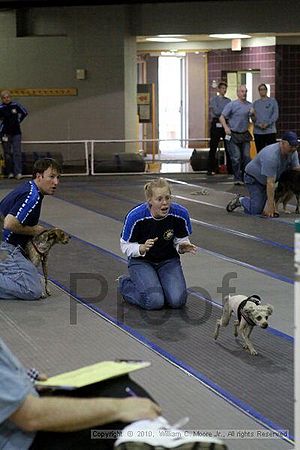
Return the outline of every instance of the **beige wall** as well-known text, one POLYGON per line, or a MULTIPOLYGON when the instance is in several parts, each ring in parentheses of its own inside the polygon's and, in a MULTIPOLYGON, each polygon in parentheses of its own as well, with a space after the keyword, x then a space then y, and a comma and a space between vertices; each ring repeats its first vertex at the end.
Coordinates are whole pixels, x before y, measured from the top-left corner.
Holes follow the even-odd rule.
MULTIPOLYGON (((188 97, 188 121, 189 127, 188 134, 189 138, 207 137, 207 96, 207 81, 206 77, 207 69, 207 57, 206 53, 196 54, 192 53, 187 55, 187 75, 188 97)), ((204 145, 199 142, 196 141, 190 142, 189 147, 200 147, 204 145)))
MULTIPOLYGON (((1 65, 0 85, 4 88, 29 87, 74 87, 78 89, 78 97, 23 97, 18 99, 29 109, 29 116, 23 124, 24 139, 134 139, 136 135, 136 51, 135 36, 148 34, 228 32, 234 29, 244 32, 300 31, 300 2, 286 0, 283 12, 281 0, 252 0, 250 7, 248 1, 152 3, 145 4, 48 8, 37 8, 15 11, 0 11, 0 59, 6 63, 1 65), (74 74, 77 68, 87 69, 87 79, 78 81, 74 74)), ((205 70, 200 57, 189 55, 189 78, 195 78, 195 83, 189 84, 189 105, 190 137, 204 135, 203 120, 205 116, 205 70)))
POLYGON ((5 22, 6 28, 0 28, 0 59, 5 62, 1 70, 1 87, 8 88, 74 87, 78 89, 78 95, 74 97, 26 97, 14 98, 28 107, 29 115, 23 124, 23 138, 27 140, 70 139, 136 139, 136 47, 135 38, 129 33, 130 25, 126 6, 112 6, 110 7, 95 7, 59 8, 60 20, 55 29, 55 21, 58 17, 51 8, 48 21, 48 8, 38 8, 23 17, 22 36, 17 36, 16 26, 17 16, 16 12, 10 13, 7 20, 7 14, 0 11, 0 25, 5 22), (87 76, 85 80, 76 80, 76 72, 77 68, 86 69, 87 76))

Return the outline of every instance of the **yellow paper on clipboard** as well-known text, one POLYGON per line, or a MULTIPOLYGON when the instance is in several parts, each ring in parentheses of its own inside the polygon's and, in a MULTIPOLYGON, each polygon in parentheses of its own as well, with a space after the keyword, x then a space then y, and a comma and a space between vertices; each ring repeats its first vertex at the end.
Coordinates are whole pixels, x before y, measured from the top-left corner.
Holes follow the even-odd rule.
POLYGON ((52 388, 69 389, 75 389, 112 378, 130 373, 130 372, 145 368, 150 366, 150 362, 140 361, 125 361, 104 361, 68 372, 51 377, 44 381, 37 381, 35 385, 52 388))

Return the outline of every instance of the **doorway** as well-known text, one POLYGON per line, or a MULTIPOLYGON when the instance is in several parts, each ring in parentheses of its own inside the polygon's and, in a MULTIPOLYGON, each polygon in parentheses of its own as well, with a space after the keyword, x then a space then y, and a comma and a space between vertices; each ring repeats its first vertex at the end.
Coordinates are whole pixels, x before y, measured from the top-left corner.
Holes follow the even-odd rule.
POLYGON ((228 72, 222 71, 222 79, 227 79, 228 89, 227 87, 227 92, 226 96, 235 101, 236 97, 236 91, 238 86, 242 85, 246 85, 247 89, 247 100, 251 102, 255 100, 259 97, 257 88, 261 81, 260 74, 260 70, 249 70, 247 71, 230 71, 228 72))
POLYGON ((160 142, 159 149, 160 153, 174 153, 174 157, 184 146, 184 140, 186 136, 186 111, 185 60, 185 56, 160 56, 158 60, 158 96, 159 102, 158 106, 159 118, 159 136, 160 142))

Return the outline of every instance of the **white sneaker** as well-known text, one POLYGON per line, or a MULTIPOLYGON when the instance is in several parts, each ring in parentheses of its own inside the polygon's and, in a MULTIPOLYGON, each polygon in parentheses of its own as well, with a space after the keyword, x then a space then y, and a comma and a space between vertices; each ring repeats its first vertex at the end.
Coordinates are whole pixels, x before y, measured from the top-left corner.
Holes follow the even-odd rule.
POLYGON ((22 175, 23 174, 19 173, 15 176, 15 179, 19 180, 22 179, 22 175))
POLYGON ((9 173, 8 178, 9 179, 10 179, 14 178, 14 174, 13 173, 9 173))
POLYGON ((114 448, 120 450, 160 450, 167 449, 202 450, 226 450, 227 446, 220 440, 212 437, 205 437, 200 436, 200 430, 197 437, 197 431, 186 431, 176 428, 176 425, 172 426, 162 417, 159 417, 154 420, 143 420, 135 422, 125 427, 122 431, 122 436, 115 441, 114 448))

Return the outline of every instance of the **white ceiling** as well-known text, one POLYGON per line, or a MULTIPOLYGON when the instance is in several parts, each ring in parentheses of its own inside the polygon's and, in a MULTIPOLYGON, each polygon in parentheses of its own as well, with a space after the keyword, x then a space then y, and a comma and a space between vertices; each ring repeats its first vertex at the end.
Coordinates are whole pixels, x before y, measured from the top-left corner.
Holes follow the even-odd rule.
MULTIPOLYGON (((165 43, 149 41, 145 40, 150 37, 154 38, 158 36, 137 36, 137 45, 138 51, 160 51, 158 50, 167 51, 186 51, 207 50, 221 48, 231 48, 231 40, 217 38, 213 38, 206 34, 193 35, 180 35, 180 37, 186 39, 186 42, 174 43, 165 43)), ((270 34, 262 33, 247 33, 252 37, 247 39, 242 39, 242 47, 271 45, 280 44, 300 44, 300 33, 274 33, 270 34)))

